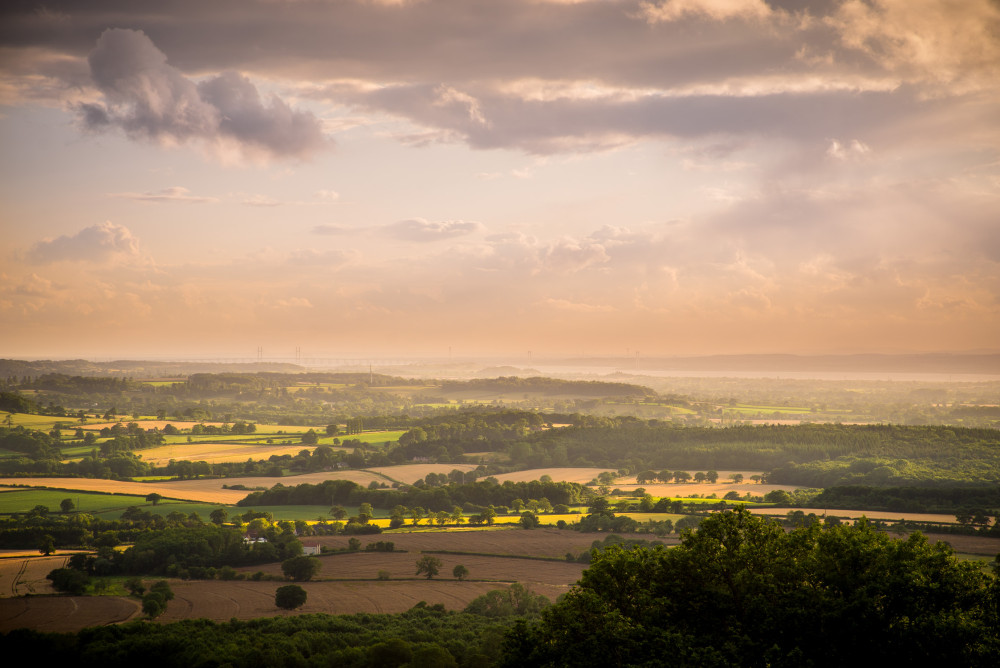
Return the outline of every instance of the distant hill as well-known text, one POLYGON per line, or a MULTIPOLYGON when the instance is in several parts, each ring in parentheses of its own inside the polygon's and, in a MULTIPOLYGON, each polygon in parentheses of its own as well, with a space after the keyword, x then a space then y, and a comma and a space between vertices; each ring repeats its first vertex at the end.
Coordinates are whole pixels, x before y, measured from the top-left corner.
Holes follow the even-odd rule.
MULTIPOLYGON (((719 355, 684 357, 645 357, 638 363, 643 369, 663 371, 672 370, 690 372, 704 371, 717 372, 723 371, 744 372, 752 371, 767 372, 877 372, 915 373, 974 374, 1000 374, 1000 353, 928 353, 924 354, 867 354, 802 356, 785 354, 719 355)), ((546 366, 606 366, 632 368, 636 365, 635 359, 619 357, 584 358, 538 361, 546 366)))
POLYGON ((48 374, 62 374, 67 376, 152 378, 183 377, 198 373, 253 373, 266 372, 299 373, 307 371, 303 367, 288 363, 173 362, 163 361, 121 360, 106 362, 94 362, 82 359, 70 360, 39 360, 35 361, 0 359, 0 377, 23 376, 37 377, 48 374))

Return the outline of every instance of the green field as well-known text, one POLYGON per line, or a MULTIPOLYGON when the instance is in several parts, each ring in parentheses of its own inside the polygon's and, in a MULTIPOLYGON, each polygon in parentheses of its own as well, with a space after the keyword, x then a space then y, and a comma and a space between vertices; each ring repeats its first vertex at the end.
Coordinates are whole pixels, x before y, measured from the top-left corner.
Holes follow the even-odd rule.
POLYGON ((13 426, 23 426, 27 428, 42 430, 47 431, 52 429, 56 423, 62 423, 75 426, 79 424, 76 418, 70 417, 58 417, 21 413, 11 413, 0 411, 0 425, 6 426, 8 415, 12 415, 11 420, 13 426))
POLYGON ((197 512, 206 521, 210 512, 220 506, 209 504, 163 500, 155 507, 142 496, 80 492, 61 490, 16 490, 0 492, 0 514, 7 514, 30 511, 37 505, 47 506, 53 514, 60 512, 60 503, 63 499, 70 498, 76 506, 75 510, 106 519, 117 519, 129 506, 137 506, 158 514, 165 515, 176 510, 184 513, 197 512))

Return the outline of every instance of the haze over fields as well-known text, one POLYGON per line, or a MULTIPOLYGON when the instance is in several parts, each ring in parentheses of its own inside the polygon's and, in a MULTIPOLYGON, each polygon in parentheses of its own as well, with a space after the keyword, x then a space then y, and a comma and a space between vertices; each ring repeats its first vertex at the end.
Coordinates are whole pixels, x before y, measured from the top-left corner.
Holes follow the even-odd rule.
POLYGON ((306 357, 497 355, 632 355, 966 351, 995 349, 1000 336, 1000 5, 992 0, 351 0, 167 2, 28 0, 0 7, 0 225, 0 346, 5 357, 132 357, 203 355, 290 358, 297 346, 306 357))

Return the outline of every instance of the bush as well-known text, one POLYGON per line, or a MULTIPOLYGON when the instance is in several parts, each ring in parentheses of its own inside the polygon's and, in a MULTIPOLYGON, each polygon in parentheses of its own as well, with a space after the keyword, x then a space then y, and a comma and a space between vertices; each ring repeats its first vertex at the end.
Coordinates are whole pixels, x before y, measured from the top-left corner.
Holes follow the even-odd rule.
POLYGON ((307 594, 305 590, 297 585, 287 585, 277 588, 275 596, 275 603, 278 608, 290 610, 303 606, 307 599, 307 594))
POLYGON ((56 569, 47 574, 47 579, 51 580, 54 588, 59 591, 77 595, 83 594, 90 582, 89 578, 84 572, 72 569, 56 569))

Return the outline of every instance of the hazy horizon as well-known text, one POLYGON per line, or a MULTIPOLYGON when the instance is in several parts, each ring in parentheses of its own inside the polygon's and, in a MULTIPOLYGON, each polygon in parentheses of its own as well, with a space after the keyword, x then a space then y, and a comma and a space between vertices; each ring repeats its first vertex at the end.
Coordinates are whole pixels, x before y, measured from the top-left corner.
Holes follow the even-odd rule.
POLYGON ((195 1, 55 0, 0 7, 0 220, 0 357, 53 359, 219 356, 249 358, 339 357, 508 357, 642 355, 919 353, 997 350, 1000 328, 1000 7, 990 0, 514 0, 195 1))

